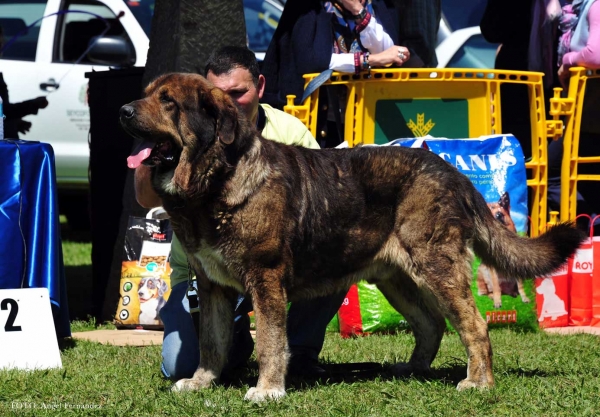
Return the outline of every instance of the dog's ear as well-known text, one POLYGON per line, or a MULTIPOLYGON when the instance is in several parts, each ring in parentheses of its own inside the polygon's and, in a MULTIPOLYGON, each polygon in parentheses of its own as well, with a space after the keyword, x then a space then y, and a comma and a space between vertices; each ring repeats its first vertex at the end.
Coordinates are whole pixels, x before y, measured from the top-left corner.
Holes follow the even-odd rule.
POLYGON ((160 285, 159 286, 159 296, 163 296, 168 290, 168 285, 166 281, 162 279, 158 279, 160 285))
POLYGON ((498 204, 507 211, 511 210, 510 209, 510 199, 509 194, 508 192, 504 192, 500 198, 498 204))
POLYGON ((216 129, 217 136, 220 141, 229 146, 234 140, 236 136, 238 124, 238 112, 236 107, 232 104, 230 100, 223 100, 220 109, 216 129))

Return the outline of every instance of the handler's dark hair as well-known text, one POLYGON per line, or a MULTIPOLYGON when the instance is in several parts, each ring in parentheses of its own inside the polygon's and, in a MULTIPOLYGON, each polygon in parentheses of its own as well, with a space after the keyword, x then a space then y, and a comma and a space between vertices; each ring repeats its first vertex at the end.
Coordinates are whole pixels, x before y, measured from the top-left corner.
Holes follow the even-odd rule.
POLYGON ((214 51, 210 56, 205 66, 205 75, 207 75, 209 71, 218 76, 227 73, 236 68, 242 68, 246 69, 251 73, 254 85, 257 86, 258 84, 260 72, 259 66, 254 53, 246 47, 232 46, 226 46, 214 51))

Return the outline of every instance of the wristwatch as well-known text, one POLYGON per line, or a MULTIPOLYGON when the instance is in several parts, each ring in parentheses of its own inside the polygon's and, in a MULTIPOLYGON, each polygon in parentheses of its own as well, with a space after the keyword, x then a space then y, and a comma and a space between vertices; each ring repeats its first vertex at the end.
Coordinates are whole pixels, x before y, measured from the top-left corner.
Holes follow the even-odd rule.
POLYGON ((364 20, 368 12, 366 8, 364 6, 361 11, 356 15, 354 15, 352 16, 354 20, 364 20))

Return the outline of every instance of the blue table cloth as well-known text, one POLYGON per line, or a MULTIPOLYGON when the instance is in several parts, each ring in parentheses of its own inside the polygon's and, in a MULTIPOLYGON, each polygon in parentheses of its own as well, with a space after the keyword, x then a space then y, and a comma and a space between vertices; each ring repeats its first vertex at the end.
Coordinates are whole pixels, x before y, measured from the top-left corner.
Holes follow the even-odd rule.
POLYGON ((53 148, 48 143, 7 139, 0 142, 0 289, 31 288, 46 287, 49 291, 57 336, 62 337, 70 336, 70 328, 60 230, 54 156, 53 148))

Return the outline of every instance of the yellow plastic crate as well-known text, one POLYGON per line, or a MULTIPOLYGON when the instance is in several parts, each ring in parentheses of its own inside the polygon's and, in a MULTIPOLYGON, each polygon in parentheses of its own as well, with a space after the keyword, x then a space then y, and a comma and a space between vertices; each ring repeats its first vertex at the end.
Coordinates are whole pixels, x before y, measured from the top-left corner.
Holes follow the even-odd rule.
MULTIPOLYGON (((568 93, 567 97, 561 97, 562 88, 554 89, 554 97, 550 100, 551 104, 550 114, 557 120, 563 116, 565 128, 564 132, 563 155, 561 170, 561 188, 560 217, 561 221, 574 220, 577 214, 577 181, 600 181, 600 175, 582 174, 577 173, 579 164, 600 163, 600 156, 591 156, 583 157, 579 156, 579 142, 581 123, 585 102, 586 89, 591 87, 600 89, 600 70, 592 70, 581 67, 570 68, 570 77, 568 93), (588 80, 594 80, 591 84, 588 80)), ((600 155, 600 149, 597 154, 600 155)))
MULTIPOLYGON (((475 137, 502 133, 500 98, 500 84, 511 83, 528 85, 530 99, 530 114, 532 134, 532 158, 526 165, 529 178, 526 184, 532 188, 533 196, 530 235, 535 237, 545 230, 547 218, 547 138, 558 138, 562 132, 562 122, 557 119, 546 122, 543 93, 542 73, 513 71, 460 69, 377 69, 371 71, 370 79, 365 72, 359 75, 335 73, 323 85, 344 85, 348 89, 344 136, 350 147, 362 144, 383 143, 401 137, 415 137, 429 135, 440 137, 455 138, 475 137)), ((293 105, 294 96, 288 96, 288 103, 283 109, 300 119, 317 138, 316 128, 318 103, 318 89, 302 105, 293 105)), ((317 74, 304 75, 306 86, 317 74)))

